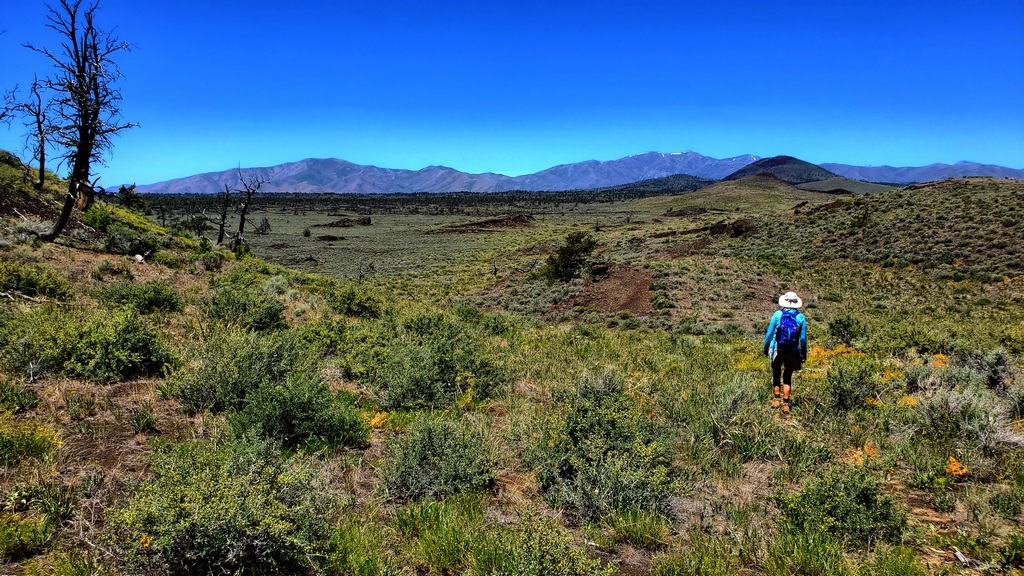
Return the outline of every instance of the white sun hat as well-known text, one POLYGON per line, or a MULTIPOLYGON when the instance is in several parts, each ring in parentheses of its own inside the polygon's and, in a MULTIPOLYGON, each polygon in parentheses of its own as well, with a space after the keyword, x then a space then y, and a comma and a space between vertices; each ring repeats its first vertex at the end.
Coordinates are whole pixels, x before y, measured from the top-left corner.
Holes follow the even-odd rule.
POLYGON ((799 309, 802 305, 802 301, 796 293, 790 291, 781 296, 778 301, 780 307, 784 308, 799 309))

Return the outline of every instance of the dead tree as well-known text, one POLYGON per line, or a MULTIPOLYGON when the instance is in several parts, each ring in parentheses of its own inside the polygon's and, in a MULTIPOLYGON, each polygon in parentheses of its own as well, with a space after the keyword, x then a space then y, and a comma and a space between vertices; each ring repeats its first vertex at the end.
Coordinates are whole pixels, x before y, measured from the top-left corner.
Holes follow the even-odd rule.
POLYGON ((238 176, 242 189, 238 190, 243 196, 238 208, 239 218, 238 228, 231 246, 233 250, 245 243, 244 236, 244 232, 247 216, 253 200, 261 187, 266 181, 262 175, 255 175, 245 179, 240 168, 238 170, 238 176))
POLYGON ((218 228, 217 245, 223 246, 228 213, 231 203, 231 189, 226 183, 224 187, 224 192, 220 194, 220 202, 217 222, 218 228))
POLYGON ((271 225, 267 217, 263 217, 259 224, 254 229, 255 233, 259 235, 265 235, 270 234, 272 230, 271 225))
POLYGON ((26 101, 15 103, 15 109, 25 117, 25 127, 29 129, 26 139, 26 147, 31 150, 33 159, 38 162, 38 176, 33 185, 35 189, 41 190, 45 183, 46 152, 52 130, 48 117, 52 104, 48 99, 44 99, 42 92, 43 87, 37 77, 30 86, 29 97, 26 101))
POLYGON ((98 0, 83 8, 83 0, 59 0, 58 7, 48 6, 48 27, 60 35, 61 49, 56 52, 26 43, 26 47, 47 57, 55 69, 55 73, 41 82, 42 87, 53 93, 52 142, 62 149, 61 158, 70 168, 67 193, 63 207, 52 229, 39 238, 50 242, 59 236, 68 222, 74 207, 84 208, 90 206, 95 195, 90 181, 92 162, 103 163, 103 154, 111 148, 113 135, 137 125, 120 121, 121 92, 114 85, 122 76, 113 58, 119 53, 130 49, 130 45, 96 26, 95 19, 99 4, 98 0))

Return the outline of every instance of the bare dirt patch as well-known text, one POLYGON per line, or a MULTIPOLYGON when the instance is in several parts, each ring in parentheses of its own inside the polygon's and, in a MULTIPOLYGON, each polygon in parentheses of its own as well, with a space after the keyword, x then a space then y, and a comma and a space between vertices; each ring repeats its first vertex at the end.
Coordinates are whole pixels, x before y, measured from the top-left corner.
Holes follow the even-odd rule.
POLYGON ((676 259, 692 255, 712 245, 713 241, 708 238, 701 238, 694 240, 674 245, 667 249, 665 253, 669 258, 676 259))
POLYGON ((646 315, 652 312, 650 288, 652 277, 649 271, 627 264, 599 264, 594 267, 581 293, 558 307, 569 309, 580 306, 596 311, 610 313, 627 311, 637 315, 646 315))

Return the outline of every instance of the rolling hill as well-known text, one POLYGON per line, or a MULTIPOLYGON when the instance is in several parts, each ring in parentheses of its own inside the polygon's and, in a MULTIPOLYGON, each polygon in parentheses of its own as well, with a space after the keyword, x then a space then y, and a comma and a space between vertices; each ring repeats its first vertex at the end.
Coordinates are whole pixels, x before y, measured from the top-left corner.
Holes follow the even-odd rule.
POLYGON ((739 180, 746 177, 758 174, 770 174, 787 183, 796 185, 825 180, 836 177, 835 174, 818 166, 790 156, 777 156, 758 160, 725 177, 724 180, 739 180))

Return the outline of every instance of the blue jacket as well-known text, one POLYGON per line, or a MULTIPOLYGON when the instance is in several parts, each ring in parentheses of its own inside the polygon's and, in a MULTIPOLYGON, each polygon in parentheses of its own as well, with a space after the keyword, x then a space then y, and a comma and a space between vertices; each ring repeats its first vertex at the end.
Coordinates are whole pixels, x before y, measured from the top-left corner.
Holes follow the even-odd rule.
MULTIPOLYGON (((776 340, 776 333, 778 330, 783 311, 779 310, 772 315, 764 340, 763 349, 764 353, 773 355, 777 345, 776 340)), ((806 340, 807 326, 806 318, 803 314, 798 312, 796 319, 800 327, 800 353, 802 358, 806 358, 807 354, 807 342, 806 340)))

